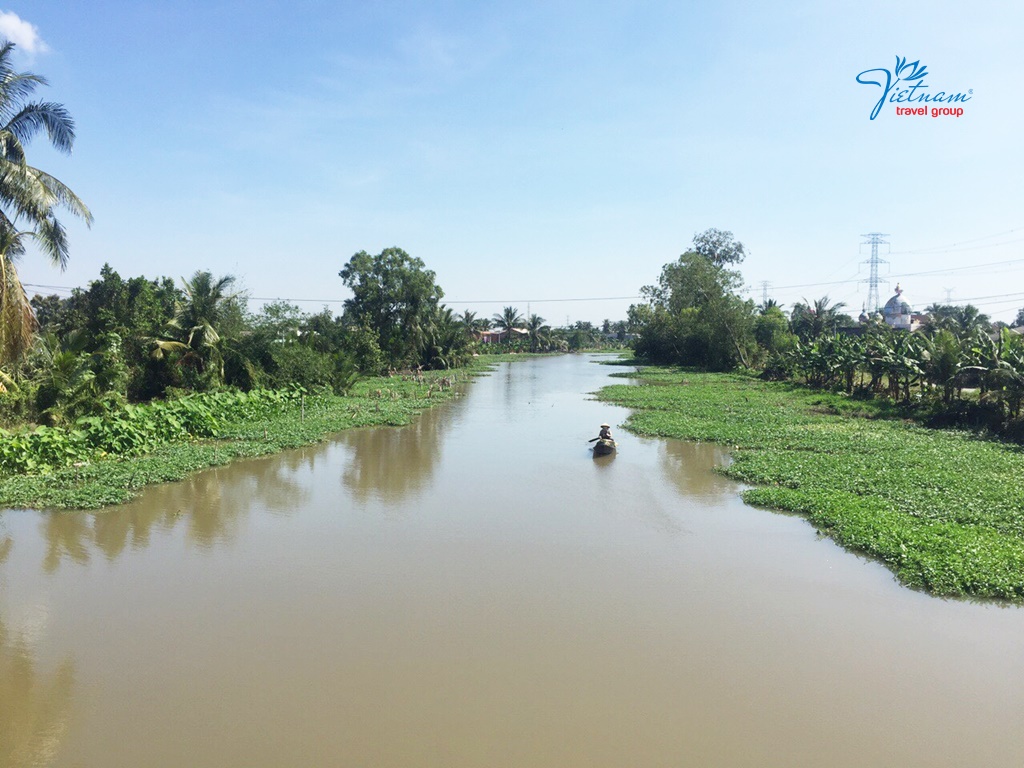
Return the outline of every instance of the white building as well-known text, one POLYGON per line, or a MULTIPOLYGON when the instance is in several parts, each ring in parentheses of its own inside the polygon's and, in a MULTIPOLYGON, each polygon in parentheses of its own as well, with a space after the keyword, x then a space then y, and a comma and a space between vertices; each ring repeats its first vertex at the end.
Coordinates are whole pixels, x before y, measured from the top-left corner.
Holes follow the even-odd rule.
POLYGON ((917 330, 922 324, 922 316, 914 314, 910 305, 902 296, 903 290, 897 285, 895 295, 890 298, 882 309, 882 317, 885 323, 891 327, 909 331, 917 330))

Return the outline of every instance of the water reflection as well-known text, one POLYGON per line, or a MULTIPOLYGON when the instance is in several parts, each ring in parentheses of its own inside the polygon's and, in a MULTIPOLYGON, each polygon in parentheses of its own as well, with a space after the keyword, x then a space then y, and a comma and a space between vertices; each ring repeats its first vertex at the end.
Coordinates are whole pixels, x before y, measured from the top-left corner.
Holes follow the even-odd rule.
POLYGON ((0 618, 0 766, 48 766, 55 762, 70 721, 74 675, 74 668, 71 660, 65 660, 51 677, 39 673, 30 638, 10 631, 0 618))
MULTIPOLYGON (((315 451, 307 455, 297 451, 284 456, 241 462, 199 473, 181 481, 152 487, 135 501, 103 512, 51 512, 41 514, 41 527, 46 547, 42 569, 52 575, 64 562, 86 565, 94 552, 99 551, 110 561, 116 560, 127 550, 143 550, 150 546, 155 532, 168 533, 184 527, 186 541, 197 547, 206 549, 230 545, 236 538, 254 507, 286 516, 304 504, 309 494, 308 486, 295 478, 299 472, 311 469, 315 451)), ((0 544, 0 555, 11 546, 9 536, 7 542, 0 544)))
POLYGON ((46 543, 46 552, 44 558, 43 567, 46 573, 51 574, 55 572, 62 561, 67 559, 79 564, 88 563, 90 555, 88 546, 92 539, 92 533, 89 516, 73 512, 47 514, 43 516, 44 539, 46 543))
POLYGON ((730 460, 728 453, 722 447, 708 443, 691 443, 672 440, 663 440, 659 450, 660 463, 663 476, 676 487, 683 496, 696 496, 704 500, 727 496, 735 496, 737 489, 736 483, 713 471, 714 467, 727 465, 730 460))
POLYGON ((584 446, 601 420, 619 423, 625 412, 584 398, 606 379, 583 358, 519 362, 519 398, 505 407, 505 374, 482 380, 460 406, 424 415, 412 428, 357 431, 320 446, 210 471, 183 483, 150 489, 138 502, 101 514, 63 515, 11 512, 0 515, 0 700, 0 764, 195 766, 365 765, 440 766, 521 765, 901 765, 1019 765, 1024 746, 1015 718, 1024 704, 1020 642, 1024 613, 947 603, 896 587, 888 574, 817 540, 806 522, 745 508, 734 484, 708 470, 728 458, 722 449, 622 435, 614 461, 593 461, 584 446), (346 514, 360 497, 374 497, 365 510, 384 514, 346 514))
POLYGON ((426 411, 411 425, 396 429, 364 429, 345 431, 338 440, 351 449, 351 458, 343 473, 343 482, 354 498, 361 502, 374 498, 390 501, 400 501, 411 494, 421 492, 428 484, 441 459, 444 436, 452 424, 451 407, 445 406, 426 411))

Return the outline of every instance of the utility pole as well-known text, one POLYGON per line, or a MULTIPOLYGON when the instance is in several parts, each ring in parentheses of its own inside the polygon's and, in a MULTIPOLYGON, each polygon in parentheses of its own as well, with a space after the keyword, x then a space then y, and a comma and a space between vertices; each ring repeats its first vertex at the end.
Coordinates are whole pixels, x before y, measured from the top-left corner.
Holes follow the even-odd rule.
POLYGON ((868 310, 873 313, 878 311, 880 307, 878 288, 880 281, 878 274, 878 267, 880 263, 889 263, 885 260, 878 257, 878 246, 882 244, 889 245, 888 241, 881 239, 889 235, 881 233, 874 232, 862 235, 868 239, 860 245, 871 245, 871 258, 865 262, 870 265, 869 279, 860 281, 869 283, 869 290, 867 304, 868 310))

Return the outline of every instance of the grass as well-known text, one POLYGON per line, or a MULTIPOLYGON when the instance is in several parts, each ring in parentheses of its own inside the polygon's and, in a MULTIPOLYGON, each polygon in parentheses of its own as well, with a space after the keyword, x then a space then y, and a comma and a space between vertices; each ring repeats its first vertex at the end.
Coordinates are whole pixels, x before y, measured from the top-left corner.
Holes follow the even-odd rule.
POLYGON ((705 440, 732 446, 734 462, 721 472, 755 487, 743 493, 747 503, 804 515, 818 530, 848 549, 876 558, 892 570, 903 584, 942 596, 989 598, 1024 603, 1024 454, 1019 447, 982 440, 965 433, 930 429, 895 417, 881 404, 738 375, 692 373, 677 369, 651 368, 639 373, 639 385, 614 385, 601 391, 600 398, 635 409, 625 426, 639 434, 690 440, 705 440))
POLYGON ((408 424, 423 410, 455 398, 461 389, 457 385, 487 370, 489 363, 501 361, 493 356, 478 358, 473 367, 458 371, 424 372, 422 376, 402 376, 370 378, 359 381, 348 395, 307 397, 304 405, 292 401, 255 418, 230 420, 220 426, 217 439, 166 442, 145 455, 135 457, 111 456, 83 464, 38 474, 9 474, 0 476, 0 507, 90 509, 126 502, 147 485, 177 480, 204 468, 224 464, 237 458, 261 456, 321 441, 330 434, 354 427, 377 426, 400 426, 408 424))

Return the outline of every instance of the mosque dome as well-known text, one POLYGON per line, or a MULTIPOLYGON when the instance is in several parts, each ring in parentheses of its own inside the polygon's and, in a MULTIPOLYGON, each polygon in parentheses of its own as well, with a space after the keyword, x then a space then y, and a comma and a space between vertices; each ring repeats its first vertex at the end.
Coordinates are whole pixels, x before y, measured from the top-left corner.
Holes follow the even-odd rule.
POLYGON ((895 295, 888 300, 883 309, 883 314, 887 317, 899 315, 909 315, 913 312, 910 306, 902 297, 903 290, 897 285, 896 291, 895 295))

